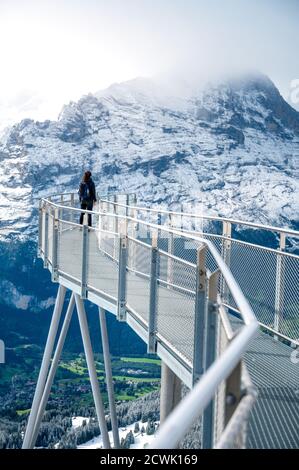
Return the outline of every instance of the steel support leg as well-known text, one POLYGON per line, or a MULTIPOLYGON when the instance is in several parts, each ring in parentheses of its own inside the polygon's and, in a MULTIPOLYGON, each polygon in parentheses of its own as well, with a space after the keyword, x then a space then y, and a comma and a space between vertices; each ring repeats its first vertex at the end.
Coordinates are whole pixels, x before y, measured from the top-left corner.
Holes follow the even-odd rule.
POLYGON ((94 400, 95 404, 96 412, 103 441, 103 448, 110 448, 110 444, 105 417, 104 408, 101 394, 95 366, 93 352, 89 332, 85 309, 82 299, 80 298, 78 294, 75 294, 75 298, 83 344, 86 358, 92 390, 94 400))
POLYGON ((165 421, 167 417, 179 402, 181 399, 181 381, 167 365, 162 361, 161 368, 161 380, 160 403, 160 422, 161 424, 165 421))
POLYGON ((66 288, 60 285, 58 291, 48 336, 44 353, 40 371, 37 383, 32 405, 27 425, 22 448, 26 449, 30 447, 30 445, 35 427, 38 411, 47 377, 55 340, 58 328, 66 292, 66 288))
POLYGON ((107 389, 108 393, 109 405, 111 421, 113 437, 114 444, 114 448, 120 448, 120 444, 118 427, 118 423, 116 411, 115 399, 113 382, 112 371, 110 356, 109 343, 107 330, 106 319, 106 313, 103 308, 99 308, 99 314, 101 330, 101 334, 103 350, 106 378, 107 389))
POLYGON ((65 341, 66 336, 68 331, 74 308, 75 302, 74 293, 72 293, 64 320, 61 330, 52 362, 43 394, 36 419, 36 422, 33 435, 29 445, 32 449, 35 445, 43 415, 47 404, 53 382, 58 366, 60 358, 65 341))

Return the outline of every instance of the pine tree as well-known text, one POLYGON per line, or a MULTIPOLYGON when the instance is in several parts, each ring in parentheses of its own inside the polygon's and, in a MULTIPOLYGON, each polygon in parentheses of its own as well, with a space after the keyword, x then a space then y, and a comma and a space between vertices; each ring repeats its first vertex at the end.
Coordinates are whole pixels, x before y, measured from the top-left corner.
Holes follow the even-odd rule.
POLYGON ((147 435, 151 435, 155 433, 155 425, 153 421, 149 420, 147 425, 146 432, 147 435))
POLYGON ((139 422, 136 422, 134 428, 134 432, 135 434, 139 432, 140 431, 139 422))

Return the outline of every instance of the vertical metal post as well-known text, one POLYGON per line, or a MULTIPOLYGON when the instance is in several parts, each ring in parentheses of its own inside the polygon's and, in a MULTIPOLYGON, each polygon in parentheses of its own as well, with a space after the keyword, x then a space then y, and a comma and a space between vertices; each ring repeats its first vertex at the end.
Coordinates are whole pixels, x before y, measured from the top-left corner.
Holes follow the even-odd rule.
MULTIPOLYGON (((275 303, 274 326, 274 330, 279 333, 282 314, 283 312, 284 294, 285 265, 284 256, 277 253, 276 270, 276 276, 275 299, 275 303)), ((280 233, 280 239, 279 250, 284 252, 286 243, 286 237, 285 233, 280 233)), ((274 339, 279 339, 275 334, 274 339)))
MULTIPOLYGON (((131 267, 132 269, 136 269, 137 263, 137 246, 134 242, 132 245, 132 249, 130 254, 131 260, 131 267)), ((131 221, 131 236, 133 239, 137 239, 137 224, 135 221, 131 221)), ((136 209, 132 209, 132 215, 131 213, 132 218, 137 219, 137 211, 136 209)))
POLYGON ((29 448, 36 422, 36 419, 44 388, 48 372, 54 344, 58 328, 66 292, 66 288, 60 285, 59 286, 53 314, 50 326, 47 340, 40 370, 29 417, 22 447, 25 449, 29 448))
MULTIPOLYGON (((75 204, 74 199, 74 193, 71 193, 71 199, 70 203, 72 208, 74 208, 75 204)), ((73 222, 74 222, 74 212, 75 211, 71 210, 70 217, 70 221, 73 222)))
POLYGON ((83 342, 84 349, 91 385, 94 400, 95 404, 96 412, 103 441, 103 448, 110 448, 110 444, 105 415, 103 403, 95 366, 93 353, 85 310, 84 305, 82 300, 78 294, 74 294, 77 310, 81 334, 83 342))
POLYGON ((38 213, 39 218, 39 222, 38 239, 38 256, 42 255, 41 254, 42 249, 43 231, 43 204, 41 200, 39 202, 39 215, 38 213))
POLYGON ((127 243, 128 241, 126 235, 121 235, 119 241, 119 263, 118 286, 118 296, 117 317, 118 321, 126 321, 126 275, 127 269, 126 271, 127 263, 127 243))
POLYGON ((181 206, 180 213, 181 211, 180 218, 180 228, 182 232, 183 228, 183 204, 181 204, 181 206))
POLYGON ((156 353, 156 338, 157 304, 157 284, 159 264, 157 244, 157 235, 155 232, 152 239, 151 260, 150 285, 149 313, 148 336, 147 353, 156 353))
MULTIPOLYGON (((222 241, 222 256, 224 260, 228 267, 230 266, 231 244, 231 229, 232 231, 231 223, 227 221, 223 221, 223 237, 225 237, 222 241)), ((225 303, 228 303, 229 299, 229 291, 223 277, 221 277, 221 290, 222 298, 225 303)))
POLYGON ((160 424, 163 424, 167 417, 176 406, 181 399, 181 381, 167 365, 162 360, 161 367, 161 379, 160 402, 160 424))
MULTIPOLYGON (((218 287, 219 271, 216 271, 210 275, 208 281, 208 307, 206 311, 207 315, 206 320, 205 348, 204 366, 205 372, 215 360, 216 351, 217 329, 217 291, 218 287)), ((212 400, 206 408, 203 414, 202 421, 202 448, 206 449, 209 448, 213 448, 214 422, 214 400, 212 400)))
MULTIPOLYGON (((119 228, 118 214, 117 205, 117 196, 115 195, 113 195, 113 211, 114 217, 113 226, 113 230, 115 234, 118 234, 119 228)), ((118 235, 114 235, 114 250, 113 255, 115 260, 118 261, 117 257, 118 245, 118 235)))
MULTIPOLYGON (((171 284, 173 283, 173 259, 170 257, 168 257, 167 266, 167 282, 171 284)), ((174 234, 169 232, 168 233, 168 253, 172 255, 174 254, 174 234)), ((168 225, 171 230, 172 228, 172 218, 171 214, 169 214, 168 219, 168 225)))
POLYGON ((47 404, 53 382, 56 373, 66 337, 68 331, 74 308, 75 302, 74 294, 72 293, 67 310, 61 330, 52 362, 49 372, 44 390, 39 407, 36 419, 33 435, 29 447, 33 448, 35 445, 43 415, 47 404))
POLYGON ((128 217, 129 211, 129 194, 126 194, 126 213, 125 211, 126 217, 128 217))
MULTIPOLYGON (((137 203, 137 198, 135 192, 132 197, 133 199, 133 204, 134 210, 133 208, 133 213, 132 217, 136 219, 138 219, 138 209, 136 209, 137 203)), ((133 235, 134 238, 137 238, 137 234, 139 227, 138 228, 138 223, 134 222, 133 227, 134 232, 133 235)))
MULTIPOLYGON (((115 194, 113 197, 113 213, 116 215, 118 215, 117 204, 117 198, 115 194)), ((114 217, 114 230, 117 234, 118 232, 118 217, 114 217)))
POLYGON ((197 251, 196 283, 195 311, 194 326, 194 336, 193 359, 193 385, 198 380, 203 373, 204 367, 204 350, 205 320, 206 298, 206 286, 207 282, 206 267, 206 246, 201 246, 197 251))
POLYGON ((101 212, 100 219, 100 227, 99 227, 102 232, 104 229, 104 204, 102 200, 100 200, 99 203, 99 211, 101 212))
POLYGON ((109 202, 105 202, 104 205, 104 211, 105 215, 103 221, 104 221, 103 228, 104 230, 108 231, 109 229, 109 219, 107 214, 109 213, 109 202))
POLYGON ((50 209, 46 206, 45 212, 45 216, 44 235, 44 268, 47 268, 48 266, 48 256, 49 238, 48 230, 49 228, 49 215, 48 210, 50 209))
POLYGON ((88 269, 88 240, 89 228, 87 224, 85 219, 82 228, 82 260, 81 281, 81 297, 84 299, 88 298, 87 297, 87 291, 88 269))
POLYGON ((119 436, 117 415, 116 411, 114 389, 111 363, 108 336, 106 320, 106 313, 103 308, 99 308, 99 314, 101 330, 101 334, 103 350, 105 368, 107 389, 109 402, 110 416, 111 420, 112 430, 114 444, 114 448, 120 448, 120 443, 119 436))
MULTIPOLYGON (((157 225, 160 226, 161 226, 162 222, 162 215, 159 211, 157 214, 157 225)), ((162 231, 163 230, 158 229, 158 239, 161 239, 162 231)))
POLYGON ((59 223, 58 216, 59 218, 59 213, 57 208, 55 208, 54 211, 53 229, 52 248, 52 282, 57 282, 58 280, 58 253, 59 233, 59 223))

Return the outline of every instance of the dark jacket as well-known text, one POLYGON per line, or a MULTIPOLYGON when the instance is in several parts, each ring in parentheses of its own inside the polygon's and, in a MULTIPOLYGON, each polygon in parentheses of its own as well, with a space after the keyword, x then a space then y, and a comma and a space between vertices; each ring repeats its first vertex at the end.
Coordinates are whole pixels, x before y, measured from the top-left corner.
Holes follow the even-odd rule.
POLYGON ((91 177, 89 180, 89 181, 80 183, 79 192, 79 196, 81 203, 84 199, 84 201, 89 202, 96 202, 96 194, 95 185, 91 177), (88 198, 84 198, 85 186, 86 184, 89 190, 89 196, 88 198))

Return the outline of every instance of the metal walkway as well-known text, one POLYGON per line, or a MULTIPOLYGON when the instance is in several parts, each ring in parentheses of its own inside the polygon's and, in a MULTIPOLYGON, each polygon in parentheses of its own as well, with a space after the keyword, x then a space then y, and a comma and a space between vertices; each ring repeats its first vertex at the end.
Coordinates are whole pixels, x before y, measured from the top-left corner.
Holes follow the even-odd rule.
POLYGON ((161 405, 161 427, 155 442, 156 449, 177 446, 196 418, 201 417, 202 447, 229 448, 295 448, 299 446, 299 363, 290 359, 299 343, 299 257, 295 252, 299 236, 298 232, 225 219, 178 213, 138 207, 134 195, 131 202, 129 195, 100 198, 100 207, 92 213, 94 229, 76 222, 81 211, 75 207, 75 194, 55 196, 41 201, 39 221, 39 254, 52 274, 52 280, 60 285, 40 375, 26 432, 23 447, 33 447, 35 441, 60 356, 70 319, 65 320, 51 366, 50 361, 54 348, 65 290, 70 289, 72 294, 69 310, 71 315, 76 303, 97 413, 105 447, 110 447, 94 364, 83 301, 87 299, 99 306, 109 400, 115 441, 117 445, 117 425, 108 342, 105 336, 105 310, 114 314, 119 321, 126 321, 147 344, 148 352, 157 354, 162 360, 161 405), (277 249, 242 241, 232 236, 232 225, 237 228, 242 225, 255 236, 265 231, 278 241, 277 249), (181 402, 176 391, 181 381, 191 390, 181 402), (257 336, 258 319, 261 329, 257 336))
MULTIPOLYGON (((244 357, 249 372, 253 382, 257 386, 259 393, 257 402, 251 413, 247 444, 248 448, 299 448, 299 365, 291 362, 290 357, 294 349, 274 339, 267 334, 260 332, 258 336, 252 340, 244 357)), ((193 325, 189 314, 191 300, 178 292, 174 292, 165 287, 161 287, 162 316, 161 323, 165 324, 165 335, 170 344, 174 346, 177 351, 182 351, 186 359, 192 363, 192 348, 189 340, 193 333, 193 325)), ((89 268, 92 275, 88 280, 89 286, 95 286, 117 299, 117 293, 118 271, 116 263, 110 258, 99 251, 99 243, 95 232, 90 233, 90 255, 89 268)), ((128 272, 127 277, 127 286, 132 304, 128 301, 127 308, 134 307, 133 311, 138 312, 143 321, 148 324, 148 282, 138 275, 128 272)), ((68 248, 61 253, 61 265, 67 267, 69 273, 75 277, 80 273, 81 266, 80 251, 81 233, 73 230, 62 233, 62 244, 68 248)))
MULTIPOLYGON (((159 305, 161 309, 161 314, 159 319, 160 329, 173 348, 177 350, 191 366, 193 354, 192 343, 190 339, 193 335, 192 310, 192 296, 186 296, 179 292, 161 286, 159 293, 159 305)), ((87 283, 90 290, 103 292, 104 298, 107 293, 111 298, 106 295, 106 300, 112 302, 109 311, 116 313, 117 303, 113 304, 113 298, 116 300, 118 295, 118 266, 116 262, 99 250, 99 243, 96 232, 92 231, 89 238, 89 245, 88 272, 87 283)), ((140 274, 128 272, 126 278, 127 302, 126 308, 136 320, 140 322, 140 326, 147 330, 149 318, 148 300, 149 292, 149 281, 140 274)), ((80 277, 81 269, 81 258, 80 254, 82 233, 77 230, 70 230, 61 234, 61 244, 67 248, 62 251, 60 257, 61 268, 74 278, 80 277)), ((96 303, 101 306, 102 301, 100 297, 96 303)), ((195 286, 195 275, 193 281, 195 286)))

